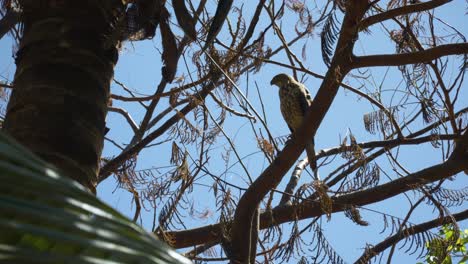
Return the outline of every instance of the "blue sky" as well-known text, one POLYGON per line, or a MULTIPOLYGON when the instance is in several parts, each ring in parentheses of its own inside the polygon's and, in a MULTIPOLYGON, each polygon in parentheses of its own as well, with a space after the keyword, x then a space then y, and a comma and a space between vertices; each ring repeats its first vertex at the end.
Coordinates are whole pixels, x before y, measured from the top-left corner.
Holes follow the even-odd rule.
MULTIPOLYGON (((333 214, 331 221, 327 222, 326 217, 321 219, 323 229, 330 243, 346 261, 351 262, 361 255, 366 244, 377 244, 390 232, 379 234, 382 229, 382 215, 371 210, 404 217, 409 204, 403 195, 378 204, 365 207, 361 212, 364 219, 371 224, 367 227, 360 227, 353 223, 341 213, 333 214)), ((373 135, 364 130, 362 115, 375 110, 368 102, 348 91, 341 89, 316 136, 316 149, 322 149, 337 146, 350 130, 359 142, 382 139, 377 135, 373 135)), ((160 80, 160 38, 157 34, 153 40, 134 43, 127 43, 123 46, 115 73, 115 78, 130 88, 146 95, 152 94, 160 80)), ((268 126, 275 137, 290 134, 288 129, 280 116, 277 88, 271 87, 269 83, 272 77, 281 72, 292 73, 275 65, 265 65, 259 73, 242 76, 237 86, 246 94, 257 111, 261 111, 261 105, 256 92, 256 84, 262 93, 268 126)), ((249 156, 243 160, 249 172, 254 178, 269 164, 259 151, 249 123, 244 119, 228 114, 224 127, 225 132, 232 140, 241 156, 249 156)), ((223 137, 219 137, 213 149, 208 166, 213 173, 217 173, 226 180, 241 186, 247 187, 245 174, 232 153, 226 164, 235 166, 224 175, 225 163, 221 158, 229 144, 223 137)), ((394 95, 391 90, 404 88, 395 68, 390 69, 388 75, 384 75, 388 68, 372 68, 364 73, 373 77, 361 88, 373 92, 383 81, 383 97, 388 105, 398 105, 399 94, 394 95)), ((187 217, 186 226, 196 227, 218 222, 210 178, 204 177, 194 189, 192 196, 195 207, 200 211, 210 210, 214 214, 204 219, 187 217)), ((440 150, 433 148, 429 143, 412 149, 405 147, 400 149, 399 156, 406 168, 415 171, 440 162, 440 150)), ((362 33, 355 47, 355 54, 366 55, 394 52, 394 44, 381 34, 382 26, 373 26, 370 34, 362 33)), ((115 179, 111 177, 98 187, 98 196, 127 216, 133 216, 134 209, 129 192, 116 188, 115 179)), ((318 27, 306 41, 301 41, 291 48, 300 57, 304 44, 307 55, 303 63, 309 70, 324 75, 327 70, 322 60, 320 48, 320 29, 318 27)), ((170 165, 171 142, 144 150, 139 156, 137 169, 145 169, 170 165)), ((467 35, 468 29, 465 16, 466 4, 461 0, 456 0, 446 6, 436 9, 436 15, 467 35)), ((12 54, 13 44, 9 36, 0 40, 0 80, 11 80, 15 70, 12 54)), ((131 129, 120 115, 110 112, 106 120, 111 129, 108 136, 125 145, 131 138, 131 129)), ((419 223, 434 218, 437 213, 430 207, 426 206, 417 210, 411 219, 412 223, 419 223)), ((114 106, 125 108, 139 124, 144 109, 136 104, 114 101, 114 106)), ((295 36, 292 23, 296 18, 288 12, 281 23, 287 40, 295 36)), ((460 189, 468 186, 468 178, 461 173, 455 180, 448 183, 448 187, 460 189)), ((305 84, 314 95, 321 82, 319 79, 308 76, 305 80, 305 84)), ((415 256, 397 253, 393 259, 395 263, 415 263, 415 256)), ((153 211, 142 210, 142 223, 145 228, 151 229, 153 211)), ((468 106, 467 89, 465 84, 455 110, 468 106)), ((251 13, 255 6, 254 1, 247 1, 243 9, 246 20, 250 21, 251 13)), ((106 142, 104 156, 118 155, 117 148, 106 142)), ((193 72, 193 68, 186 69, 182 60, 176 76, 193 72)), ((168 106, 168 99, 164 97, 155 112, 161 111, 168 106)), ((388 165, 383 165, 383 169, 388 173, 389 177, 396 178, 395 174, 388 165)), ((191 154, 196 155, 197 147, 189 144, 184 146, 191 154)), ((321 176, 325 175, 336 167, 331 165, 320 170, 321 176)), ((279 53, 273 60, 288 62, 284 53, 279 53)), ((112 93, 125 95, 117 85, 112 84, 112 93)), ((267 41, 274 48, 279 44, 273 35, 267 41)), ((347 82, 355 87, 361 87, 360 83, 348 77, 347 82)), ((289 173, 277 189, 283 190, 289 178, 289 173)), ((304 173, 300 184, 310 181, 311 177, 304 173)), ((212 100, 206 102, 213 108, 213 112, 217 114, 217 109, 212 100)), ((453 213, 466 208, 466 204, 461 207, 450 208, 453 213)), ((413 199, 420 195, 409 191, 407 195, 413 199)), ((284 224, 284 232, 288 232, 293 225, 284 224)), ((310 241, 313 237, 310 232, 303 238, 310 241)), ((242 111, 234 101, 232 108, 242 111)), ((260 26, 267 20, 263 13, 260 26)), ((300 225, 307 225, 311 220, 304 220, 300 225)), ((384 163, 387 158, 383 157, 378 160, 384 163)), ((468 228, 465 221, 460 227, 468 228)), ((238 196, 239 192, 233 190, 233 194, 238 196)), ((210 6, 214 5, 215 1, 209 1, 210 6)), ((231 12, 230 19, 236 19, 231 12)), ((222 33, 219 38, 227 37, 222 33)), ((189 53, 188 62, 192 61, 189 53)), ((356 71, 353 74, 364 74, 356 71)), ((289 262, 296 263, 296 259, 289 262)), ((395 25, 388 23, 390 27, 395 25)), ((178 86, 174 84, 170 88, 178 86)))

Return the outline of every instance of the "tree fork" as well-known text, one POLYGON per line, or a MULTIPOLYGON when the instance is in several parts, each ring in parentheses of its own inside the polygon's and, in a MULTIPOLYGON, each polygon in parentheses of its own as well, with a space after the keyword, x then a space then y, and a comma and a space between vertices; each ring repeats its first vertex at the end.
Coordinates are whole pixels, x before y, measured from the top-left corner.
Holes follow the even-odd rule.
POLYGON ((330 67, 314 99, 314 104, 311 105, 304 118, 303 123, 299 129, 294 132, 294 137, 278 155, 272 164, 262 172, 262 174, 250 185, 248 189, 241 197, 235 212, 231 233, 232 241, 232 248, 234 255, 231 259, 231 262, 235 262, 246 263, 249 258, 249 248, 244 245, 245 241, 249 241, 249 224, 252 223, 255 210, 267 193, 278 185, 285 174, 293 164, 303 150, 307 141, 314 136, 317 130, 331 105, 339 89, 339 85, 347 73, 351 70, 352 56, 352 52, 358 32, 358 25, 368 8, 369 0, 360 0, 346 5, 346 13, 343 19, 342 29, 337 42, 335 54, 330 67))
POLYGON ((107 105, 110 94, 110 86, 118 56, 118 41, 111 38, 117 17, 124 11, 121 0, 91 1, 80 1, 66 0, 60 1, 25 0, 19 1, 23 11, 22 15, 23 33, 16 56, 16 71, 14 79, 14 86, 8 106, 3 129, 21 143, 46 160, 65 172, 70 177, 95 193, 97 178, 105 131, 105 117, 107 113, 107 105))

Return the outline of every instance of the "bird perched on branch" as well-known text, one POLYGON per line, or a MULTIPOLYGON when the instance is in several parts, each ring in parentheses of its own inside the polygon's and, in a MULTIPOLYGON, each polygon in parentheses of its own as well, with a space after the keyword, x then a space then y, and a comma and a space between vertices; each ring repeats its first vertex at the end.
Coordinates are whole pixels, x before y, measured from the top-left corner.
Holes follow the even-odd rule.
MULTIPOLYGON (((297 81, 292 76, 282 73, 277 75, 271 80, 270 84, 279 86, 279 91, 280 107, 283 117, 292 133, 300 127, 306 112, 312 103, 312 99, 309 91, 303 84, 297 81)), ((313 171, 315 179, 319 180, 315 155, 314 144, 314 140, 313 138, 307 143, 305 148, 310 166, 313 171)))

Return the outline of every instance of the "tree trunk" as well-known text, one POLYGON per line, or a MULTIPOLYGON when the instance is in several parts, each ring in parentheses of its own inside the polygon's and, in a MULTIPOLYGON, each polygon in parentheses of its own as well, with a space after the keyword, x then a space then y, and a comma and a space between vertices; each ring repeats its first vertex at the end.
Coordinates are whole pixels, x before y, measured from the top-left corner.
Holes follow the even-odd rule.
POLYGON ((23 34, 16 57, 16 71, 14 79, 14 87, 8 106, 3 129, 21 143, 46 160, 64 171, 66 175, 80 183, 94 193, 105 131, 105 119, 110 92, 110 82, 113 76, 113 70, 118 58, 117 41, 112 39, 117 17, 123 13, 123 6, 121 0, 87 0, 83 1, 69 0, 19 0, 22 8, 23 34))

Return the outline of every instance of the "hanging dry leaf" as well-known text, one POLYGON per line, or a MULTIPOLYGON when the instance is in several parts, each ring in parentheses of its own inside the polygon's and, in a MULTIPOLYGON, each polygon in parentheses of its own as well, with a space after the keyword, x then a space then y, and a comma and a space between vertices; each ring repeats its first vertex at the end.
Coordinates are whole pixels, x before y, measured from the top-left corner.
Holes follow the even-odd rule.
POLYGON ((165 65, 162 69, 162 75, 165 80, 170 83, 172 82, 176 74, 178 57, 177 44, 173 33, 170 28, 169 23, 169 14, 168 10, 163 6, 161 10, 160 21, 160 28, 162 39, 162 44, 163 48, 162 59, 165 65))
POLYGON ((142 25, 145 36, 145 38, 153 38, 156 30, 159 19, 159 14, 161 11, 161 5, 160 1, 156 0, 137 0, 138 5, 139 19, 139 24, 142 25))
POLYGON ((134 0, 130 2, 131 6, 126 10, 127 32, 126 40, 127 39, 135 41, 154 38, 155 32, 160 20, 161 7, 165 5, 165 1, 153 0, 134 0))
POLYGON ((195 20, 194 19, 190 14, 186 6, 185 5, 184 0, 172 0, 172 3, 173 7, 178 23, 181 27, 184 32, 190 39, 195 40, 196 38, 195 20))
POLYGON ((233 0, 220 0, 217 7, 215 15, 212 22, 207 36, 205 45, 203 48, 203 50, 210 46, 220 31, 225 20, 233 3, 233 0))

